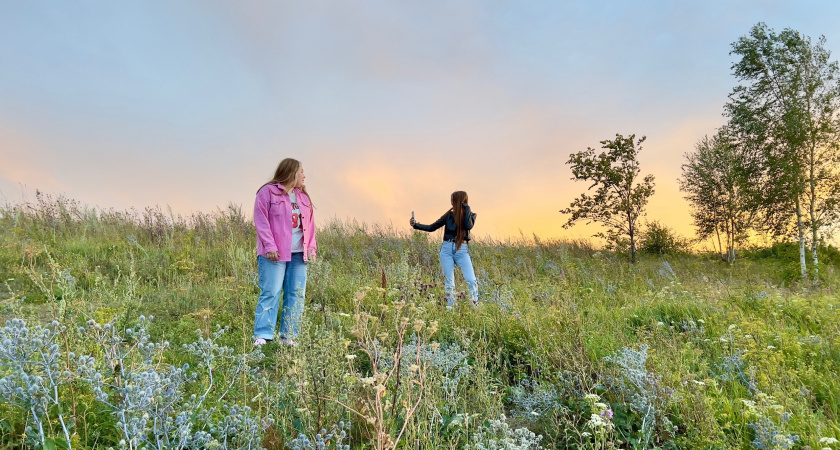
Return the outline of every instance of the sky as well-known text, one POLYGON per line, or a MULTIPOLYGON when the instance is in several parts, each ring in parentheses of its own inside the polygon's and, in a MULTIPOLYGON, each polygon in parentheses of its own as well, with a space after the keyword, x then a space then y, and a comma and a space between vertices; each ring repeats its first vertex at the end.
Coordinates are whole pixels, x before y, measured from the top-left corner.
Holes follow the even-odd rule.
POLYGON ((210 212, 234 203, 251 216, 256 189, 270 178, 280 160, 289 156, 302 161, 319 223, 342 218, 406 228, 412 210, 421 224, 435 221, 449 206, 449 193, 465 189, 478 216, 474 234, 499 239, 536 235, 543 239, 588 237, 599 227, 580 225, 563 230, 566 216, 558 213, 589 186, 571 179, 568 156, 619 134, 648 136, 640 155, 642 174, 654 174, 657 190, 649 202, 647 220, 657 220, 684 235, 693 236, 689 206, 677 186, 682 162, 698 140, 723 124, 722 109, 733 86, 731 44, 760 21, 777 31, 790 27, 813 38, 824 35, 836 61, 840 42, 840 1, 820 1, 629 1, 316 1, 0 1, 0 200, 13 203, 33 200, 35 190, 71 198, 93 207, 123 209, 160 205, 177 213, 210 212))

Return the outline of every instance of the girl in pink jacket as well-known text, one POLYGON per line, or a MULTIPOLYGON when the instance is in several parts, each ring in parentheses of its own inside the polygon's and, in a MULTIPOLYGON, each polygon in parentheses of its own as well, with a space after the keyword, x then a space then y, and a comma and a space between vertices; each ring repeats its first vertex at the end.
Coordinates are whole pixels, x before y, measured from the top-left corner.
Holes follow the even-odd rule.
POLYGON ((254 345, 259 346, 274 338, 278 313, 280 313, 280 342, 295 347, 303 310, 307 273, 307 263, 315 260, 316 254, 315 228, 312 203, 304 185, 305 177, 301 163, 295 159, 287 158, 280 162, 272 179, 258 190, 255 201, 254 216, 257 238, 258 270, 260 293, 255 313, 254 334, 254 345), (282 290, 282 309, 279 309, 282 290))

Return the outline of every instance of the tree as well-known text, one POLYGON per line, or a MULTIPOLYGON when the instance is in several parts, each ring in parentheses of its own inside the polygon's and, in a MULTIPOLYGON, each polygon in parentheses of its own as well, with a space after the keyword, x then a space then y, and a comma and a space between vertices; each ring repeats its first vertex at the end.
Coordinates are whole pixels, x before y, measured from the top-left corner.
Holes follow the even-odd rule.
POLYGON ((691 203, 691 213, 699 240, 712 239, 722 259, 730 263, 734 262, 736 246, 744 240, 753 226, 758 215, 756 196, 761 180, 761 174, 759 161, 755 154, 746 148, 738 146, 729 135, 725 127, 712 137, 705 136, 696 144, 694 152, 686 154, 686 163, 682 165, 682 175, 679 180, 680 190, 686 193, 685 198, 691 203))
POLYGON ((637 158, 646 137, 642 137, 634 142, 635 134, 625 137, 617 133, 615 140, 601 140, 602 148, 608 150, 599 154, 592 148, 571 155, 567 164, 571 165, 574 180, 584 180, 592 183, 587 190, 596 189, 594 196, 583 193, 571 203, 570 207, 559 212, 572 215, 562 227, 568 228, 581 219, 588 223, 597 222, 608 228, 595 236, 606 238, 609 242, 616 243, 626 236, 629 240, 631 262, 636 263, 636 238, 638 234, 637 220, 644 214, 644 210, 649 198, 654 192, 654 176, 646 175, 640 183, 635 182, 641 170, 637 158))
POLYGON ((800 266, 802 279, 807 279, 806 240, 810 240, 814 280, 818 275, 818 248, 822 231, 837 219, 840 202, 840 174, 838 167, 840 152, 837 141, 840 130, 840 81, 837 63, 829 61, 830 52, 824 48, 826 38, 820 37, 816 44, 795 30, 787 29, 778 34, 760 22, 752 28, 749 34, 738 39, 733 45, 732 53, 741 57, 732 67, 737 79, 746 84, 737 86, 730 95, 726 108, 732 128, 745 145, 761 150, 765 180, 763 187, 763 220, 777 233, 793 220, 800 249, 800 266))

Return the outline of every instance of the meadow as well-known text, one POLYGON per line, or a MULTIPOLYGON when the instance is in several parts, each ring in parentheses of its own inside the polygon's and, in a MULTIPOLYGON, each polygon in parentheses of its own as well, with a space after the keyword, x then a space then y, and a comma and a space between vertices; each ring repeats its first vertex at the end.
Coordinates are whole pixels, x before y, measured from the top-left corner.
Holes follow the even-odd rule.
POLYGON ((840 449, 840 296, 840 256, 827 247, 819 287, 796 283, 797 261, 776 249, 747 251, 731 265, 705 254, 640 255, 638 264, 586 242, 544 241, 532 236, 504 241, 479 239, 469 244, 482 295, 477 308, 464 301, 446 312, 437 258, 440 236, 349 221, 319 222, 319 259, 310 265, 303 330, 297 348, 270 343, 255 350, 251 336, 257 293, 254 231, 249 214, 236 207, 181 218, 158 208, 128 211, 94 210, 67 199, 40 195, 31 203, 0 206, 0 392, 0 445, 4 448, 134 448, 573 449, 840 449))

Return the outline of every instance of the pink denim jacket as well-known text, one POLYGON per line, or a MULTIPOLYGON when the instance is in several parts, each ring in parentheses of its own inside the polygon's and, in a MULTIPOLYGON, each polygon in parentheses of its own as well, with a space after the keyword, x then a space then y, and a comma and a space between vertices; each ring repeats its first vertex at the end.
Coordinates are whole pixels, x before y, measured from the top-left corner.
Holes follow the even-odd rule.
MULTIPOLYGON (((290 200, 282 185, 276 184, 267 184, 257 192, 254 209, 254 220, 257 236, 257 251, 258 255, 265 257, 267 252, 278 252, 279 261, 291 261, 292 221, 292 210, 290 200)), ((315 234, 316 230, 314 225, 313 212, 310 198, 299 189, 295 187, 295 192, 301 214, 304 246, 303 259, 308 262, 310 255, 315 254, 317 248, 315 234)))

